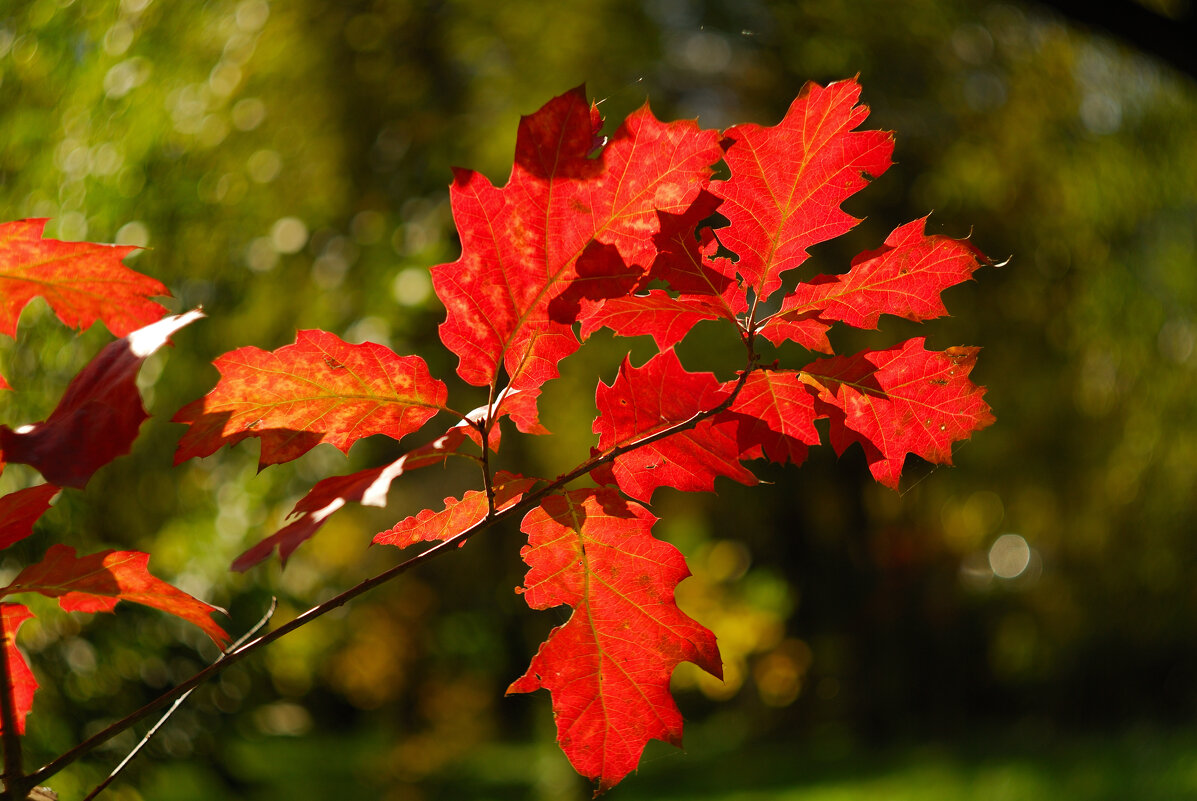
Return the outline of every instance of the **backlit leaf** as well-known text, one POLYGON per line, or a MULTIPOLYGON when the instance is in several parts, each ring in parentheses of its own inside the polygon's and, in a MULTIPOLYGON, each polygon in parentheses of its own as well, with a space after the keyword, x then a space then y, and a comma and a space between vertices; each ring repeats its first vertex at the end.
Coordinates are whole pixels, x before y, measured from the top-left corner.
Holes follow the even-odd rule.
POLYGON ((46 219, 28 219, 0 224, 0 333, 15 337, 18 318, 25 305, 35 297, 43 297, 63 323, 74 329, 83 329, 100 320, 115 336, 122 337, 161 318, 168 310, 148 298, 171 294, 160 282, 125 267, 120 261, 137 247, 61 241, 41 238, 46 219))
MULTIPOLYGON (((614 382, 609 386, 600 383, 595 397, 599 415, 594 424, 601 453, 634 442, 688 420, 701 412, 712 410, 725 400, 730 391, 710 373, 690 373, 685 371, 672 349, 655 356, 641 367, 634 367, 625 359, 614 382)), ((717 476, 725 476, 746 485, 758 483, 756 477, 741 465, 735 423, 704 419, 695 426, 616 457, 612 469, 620 489, 633 498, 649 501, 656 488, 667 486, 684 491, 711 491, 717 476)))
POLYGON ((868 108, 856 105, 861 87, 852 79, 824 87, 808 82, 779 125, 768 127, 753 124, 737 125, 724 132, 730 143, 725 156, 732 177, 711 183, 711 191, 724 200, 718 211, 730 220, 730 226, 718 231, 721 243, 739 256, 734 268, 762 300, 781 287, 781 274, 802 264, 807 259, 809 247, 840 235, 852 228, 859 220, 840 210, 840 204, 890 167, 893 147, 892 134, 878 131, 853 131, 868 117, 868 108))
MULTIPOLYGON (((33 705, 34 694, 39 686, 26 660, 16 644, 17 634, 23 622, 33 617, 32 613, 24 604, 0 603, 0 624, 3 628, 3 646, 6 650, 10 676, 12 680, 12 692, 18 732, 24 735, 26 719, 33 705)), ((0 721, 0 732, 4 722, 0 721)))
POLYGON ((906 454, 913 453, 932 463, 951 464, 951 446, 995 421, 982 397, 986 391, 969 380, 979 348, 954 347, 942 352, 924 350, 924 338, 915 338, 889 349, 819 360, 804 367, 805 380, 819 391, 816 409, 830 420, 830 441, 839 455, 853 442, 861 443, 874 478, 896 490, 906 454))
POLYGON ((776 343, 788 337, 786 327, 816 316, 820 323, 842 322, 858 328, 875 329, 881 314, 888 314, 915 321, 923 321, 948 314, 940 296, 945 289, 968 279, 986 258, 967 241, 924 234, 926 217, 900 227, 890 234, 882 248, 863 253, 855 259, 848 273, 841 275, 823 275, 800 285, 783 301, 781 310, 760 332, 776 343))
POLYGON ((176 463, 197 456, 208 456, 223 447, 253 436, 262 439, 260 467, 293 460, 324 441, 347 453, 354 442, 376 433, 398 440, 419 428, 446 405, 447 391, 443 382, 432 378, 424 361, 416 356, 399 356, 379 343, 348 344, 326 331, 299 331, 296 343, 268 352, 252 347, 243 347, 215 359, 222 378, 209 394, 178 411, 173 420, 190 424, 176 452, 176 463))
POLYGON ((730 408, 718 416, 718 421, 735 421, 736 439, 743 459, 766 457, 774 462, 800 464, 805 460, 809 446, 819 444, 819 436, 814 426, 816 416, 813 395, 797 371, 775 370, 759 370, 751 373, 730 408))
MULTIPOLYGON (((465 493, 461 499, 444 498, 444 509, 437 511, 427 509, 398 523, 390 529, 375 535, 374 544, 392 545, 401 548, 420 542, 445 540, 482 521, 486 516, 489 508, 486 491, 474 490, 465 493)), ((494 482, 495 508, 499 511, 519 501, 522 497, 538 480, 501 472, 496 475, 494 482)))
POLYGON ((64 610, 89 613, 111 612, 119 601, 128 601, 152 607, 184 619, 198 626, 220 646, 228 641, 227 633, 211 619, 211 613, 222 611, 151 575, 148 571, 149 554, 130 551, 105 551, 83 557, 76 557, 74 548, 57 543, 50 547, 42 561, 23 569, 10 584, 0 590, 0 597, 26 592, 35 592, 56 599, 64 610))
POLYGON ((584 489, 551 496, 525 516, 521 527, 530 540, 521 553, 529 568, 522 591, 531 609, 546 609, 565 604, 574 609, 567 623, 553 630, 524 675, 509 686, 508 693, 530 692, 543 687, 551 692, 559 743, 576 770, 597 782, 599 792, 610 788, 636 767, 644 747, 651 738, 681 746, 682 718, 669 692, 669 679, 678 663, 689 660, 721 679, 722 667, 714 635, 682 612, 674 601, 674 587, 690 574, 679 551, 650 535, 655 517, 640 505, 624 500, 613 490, 584 489))
POLYGON ((716 131, 700 131, 694 122, 660 123, 646 107, 630 115, 597 158, 589 158, 599 143, 600 118, 580 87, 551 101, 533 115, 521 119, 514 166, 508 183, 500 190, 478 173, 459 170, 450 192, 453 211, 463 248, 459 260, 432 268, 433 284, 448 313, 439 333, 446 346, 460 358, 458 374, 474 385, 495 385, 502 367, 513 389, 535 388, 557 375, 557 363, 579 347, 571 328, 583 300, 624 296, 653 262, 659 210, 678 215, 691 205, 721 154, 716 131))

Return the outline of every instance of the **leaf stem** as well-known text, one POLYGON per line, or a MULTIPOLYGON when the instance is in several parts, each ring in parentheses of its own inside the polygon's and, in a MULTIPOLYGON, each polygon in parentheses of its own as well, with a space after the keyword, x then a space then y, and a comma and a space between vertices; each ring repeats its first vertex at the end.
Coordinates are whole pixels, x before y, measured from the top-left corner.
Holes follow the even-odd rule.
MULTIPOLYGON (((367 592, 386 583, 439 554, 450 551, 473 536, 540 503, 541 499, 580 477, 626 453, 694 427, 699 423, 724 411, 731 406, 755 366, 755 356, 749 348, 749 359, 731 392, 716 407, 696 413, 685 420, 594 456, 512 505, 496 511, 490 496, 491 511, 479 522, 310 609, 278 628, 230 651, 180 684, 72 748, 26 777, 30 785, 42 783, 101 745, 161 708, 183 697, 196 687, 263 647, 367 592)), ((484 473, 488 478, 488 494, 493 492, 487 468, 484 473)))

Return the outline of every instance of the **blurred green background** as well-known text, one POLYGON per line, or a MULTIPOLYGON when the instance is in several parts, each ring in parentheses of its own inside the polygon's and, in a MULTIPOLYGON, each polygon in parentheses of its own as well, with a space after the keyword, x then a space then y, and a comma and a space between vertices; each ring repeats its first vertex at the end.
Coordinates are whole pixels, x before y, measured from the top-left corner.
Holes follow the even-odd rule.
MULTIPOLYGON (((176 410, 215 383, 214 356, 245 344, 273 350, 310 327, 424 356, 463 410, 478 401, 435 336, 442 315, 426 269, 458 255, 446 194, 452 164, 477 168, 500 183, 509 171, 518 117, 583 81, 613 126, 648 97, 663 120, 697 116, 704 127, 777 122, 804 82, 860 76, 872 126, 897 131, 896 166, 846 206, 866 221, 841 241, 816 248, 808 274, 837 271, 900 224, 933 211, 929 230, 965 236, 1006 265, 946 294, 953 317, 920 327, 883 318, 881 331, 836 337, 841 352, 926 334, 930 346, 983 345, 976 372, 999 421, 957 449, 954 469, 909 462, 901 494, 873 485, 857 449, 838 459, 824 446, 799 470, 761 466, 762 487, 721 484, 717 496, 658 495, 659 534, 682 547, 696 576, 678 588, 683 608, 718 634, 729 680, 719 685, 683 667, 674 682, 687 724, 685 752, 654 744, 614 799, 1197 799, 1197 591, 1197 99, 1192 76, 1039 4, 958 1, 514 0, 274 0, 0 0, 0 206, 3 218, 50 217, 47 236, 147 245, 128 264, 170 285, 176 311, 202 304, 210 318, 181 332, 141 375, 151 419, 132 453, 100 472, 84 492, 66 491, 30 539, 2 554, 8 575, 53 543, 150 550, 156 572, 230 611, 235 632, 249 627, 278 594, 281 621, 394 562, 398 552, 365 547, 374 531, 469 486, 474 472, 454 466, 404 477, 386 510, 343 511, 281 571, 276 561, 243 576, 226 572, 234 555, 273 530, 313 481, 395 457, 393 444, 367 440, 345 457, 328 446, 256 476, 256 443, 171 469, 176 410)), ((497 531, 291 636, 199 691, 105 797, 116 799, 583 799, 590 793, 555 748, 547 695, 502 697, 559 614, 529 612, 512 590, 522 580, 518 531, 497 531)), ((21 640, 41 681, 27 742, 30 763, 48 759, 214 657, 200 633, 147 609, 83 619, 42 604, 21 640)), ((69 379, 109 338, 100 328, 75 338, 39 302, 25 311, 17 341, 0 340, 0 369, 19 391, 3 398, 2 421, 13 426, 45 418, 69 379)), ((643 359, 644 343, 596 336, 541 403, 553 439, 505 444, 506 464, 550 476, 586 456, 596 376, 609 381, 623 352, 643 359)), ((130 733, 52 782, 62 799, 80 798, 140 736, 130 733)), ((681 348, 689 369, 723 369, 736 344, 712 327, 681 348)), ((34 479, 10 466, 0 481, 7 490, 34 479)), ((1152 3, 1153 13, 1180 17, 1188 2, 1152 3)))

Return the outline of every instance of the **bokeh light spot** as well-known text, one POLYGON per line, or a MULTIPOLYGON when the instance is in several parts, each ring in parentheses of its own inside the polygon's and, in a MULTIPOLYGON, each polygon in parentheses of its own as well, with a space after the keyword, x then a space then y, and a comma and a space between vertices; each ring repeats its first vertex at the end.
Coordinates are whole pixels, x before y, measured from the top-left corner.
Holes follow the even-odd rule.
POLYGON ((1017 578, 1025 571, 1030 563, 1031 553, 1029 545, 1021 535, 1007 533, 997 538, 990 549, 988 559, 990 567, 996 577, 1006 579, 1017 578))
POLYGON ((296 253, 302 249, 308 240, 308 230, 303 221, 295 217, 283 217, 275 222, 271 230, 271 241, 275 250, 279 253, 288 254, 296 253))

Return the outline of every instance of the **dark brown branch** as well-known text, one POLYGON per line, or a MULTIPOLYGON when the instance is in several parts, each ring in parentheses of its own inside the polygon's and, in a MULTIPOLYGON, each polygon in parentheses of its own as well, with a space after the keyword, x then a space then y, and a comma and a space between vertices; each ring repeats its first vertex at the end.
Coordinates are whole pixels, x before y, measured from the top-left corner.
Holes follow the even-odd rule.
POLYGON ((626 453, 694 427, 699 423, 730 408, 753 369, 756 357, 749 347, 748 362, 728 396, 718 406, 695 414, 688 419, 593 457, 503 510, 490 513, 481 521, 375 576, 308 610, 274 631, 261 636, 234 650, 157 698, 74 747, 26 777, 30 785, 44 782, 80 758, 163 707, 173 702, 250 654, 365 593, 386 583, 439 554, 452 550, 476 534, 539 504, 543 498, 578 478, 626 453))

